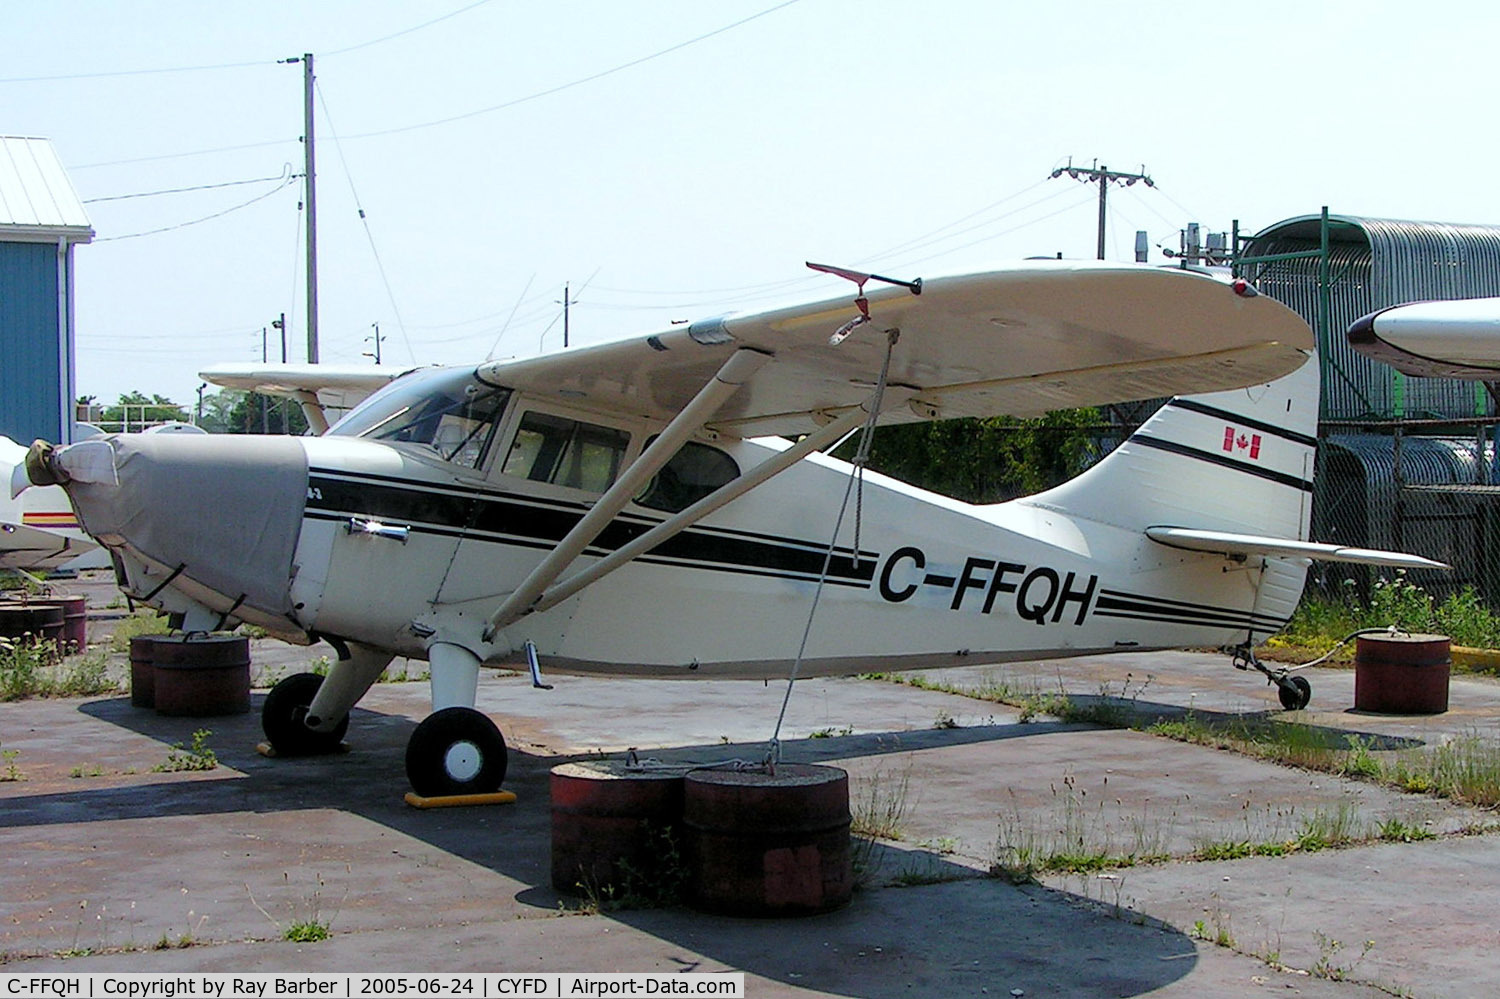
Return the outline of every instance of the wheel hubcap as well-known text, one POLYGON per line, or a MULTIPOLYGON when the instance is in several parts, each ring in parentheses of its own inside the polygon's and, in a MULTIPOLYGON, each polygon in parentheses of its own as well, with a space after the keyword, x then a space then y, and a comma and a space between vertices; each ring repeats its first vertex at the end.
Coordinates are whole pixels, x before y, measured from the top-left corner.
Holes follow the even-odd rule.
POLYGON ((483 766, 483 756, 478 746, 468 740, 455 743, 448 748, 444 757, 444 768, 450 778, 457 781, 468 781, 477 776, 483 766))

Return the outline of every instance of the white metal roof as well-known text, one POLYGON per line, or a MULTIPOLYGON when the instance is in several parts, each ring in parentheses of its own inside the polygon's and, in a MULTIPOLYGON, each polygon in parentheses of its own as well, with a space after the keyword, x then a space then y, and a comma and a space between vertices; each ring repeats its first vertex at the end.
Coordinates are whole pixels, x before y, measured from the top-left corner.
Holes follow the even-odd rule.
POLYGON ((62 237, 72 242, 90 242, 94 234, 86 212, 50 141, 43 138, 0 136, 0 241, 54 241, 62 237))

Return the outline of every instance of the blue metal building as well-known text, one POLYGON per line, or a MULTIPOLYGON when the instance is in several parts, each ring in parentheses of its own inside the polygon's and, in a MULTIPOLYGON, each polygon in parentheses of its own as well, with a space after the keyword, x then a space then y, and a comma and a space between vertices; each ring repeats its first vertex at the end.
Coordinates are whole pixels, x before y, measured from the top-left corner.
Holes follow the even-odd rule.
POLYGON ((0 434, 24 444, 38 437, 63 442, 72 441, 74 388, 73 246, 91 241, 94 234, 84 209, 50 142, 46 139, 0 136, 0 434))

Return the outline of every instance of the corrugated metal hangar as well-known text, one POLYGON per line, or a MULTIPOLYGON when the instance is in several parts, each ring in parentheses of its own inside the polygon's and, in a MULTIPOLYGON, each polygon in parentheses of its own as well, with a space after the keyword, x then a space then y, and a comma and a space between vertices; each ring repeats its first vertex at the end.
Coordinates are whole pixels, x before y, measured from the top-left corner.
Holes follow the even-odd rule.
POLYGON ((0 136, 0 433, 24 445, 39 437, 54 441, 72 441, 75 377, 73 359, 73 246, 91 241, 94 234, 86 213, 50 142, 46 139, 0 136))
MULTIPOLYGON (((1351 350, 1345 332, 1355 320, 1377 310, 1407 302, 1500 295, 1500 226, 1404 221, 1330 214, 1325 211, 1282 221, 1245 240, 1235 238, 1235 272, 1300 313, 1317 332, 1322 380, 1320 443, 1311 523, 1315 541, 1416 551, 1453 564, 1454 572, 1413 571, 1413 580, 1439 596, 1471 586, 1491 604, 1500 604, 1500 475, 1495 438, 1500 429, 1495 396, 1482 383, 1440 378, 1411 378, 1351 350)), ((1321 565, 1315 578, 1332 591, 1349 579, 1367 593, 1377 574, 1321 565)))

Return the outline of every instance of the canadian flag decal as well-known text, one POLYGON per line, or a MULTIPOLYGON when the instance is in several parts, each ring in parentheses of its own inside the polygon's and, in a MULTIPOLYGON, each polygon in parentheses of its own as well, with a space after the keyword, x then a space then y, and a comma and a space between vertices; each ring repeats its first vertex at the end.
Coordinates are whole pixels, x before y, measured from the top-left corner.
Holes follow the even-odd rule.
POLYGON ((1231 426, 1226 426, 1223 445, 1223 450, 1230 453, 1248 451, 1248 457, 1253 460, 1258 460, 1260 451, 1262 437, 1258 434, 1247 434, 1231 426))

